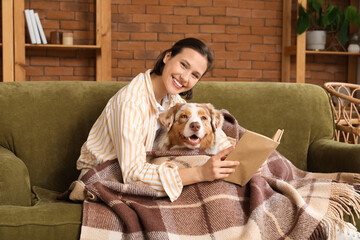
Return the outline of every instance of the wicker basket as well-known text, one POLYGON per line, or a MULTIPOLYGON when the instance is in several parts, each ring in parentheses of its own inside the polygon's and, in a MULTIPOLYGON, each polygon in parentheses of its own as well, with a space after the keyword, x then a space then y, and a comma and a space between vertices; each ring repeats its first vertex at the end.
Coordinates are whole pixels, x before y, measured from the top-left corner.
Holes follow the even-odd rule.
POLYGON ((336 128, 335 133, 335 140, 343 142, 356 144, 360 143, 360 138, 359 140, 360 132, 360 98, 359 100, 360 92, 360 85, 347 83, 335 82, 328 82, 324 84, 324 86, 330 96, 332 108, 333 108, 335 125, 336 128))

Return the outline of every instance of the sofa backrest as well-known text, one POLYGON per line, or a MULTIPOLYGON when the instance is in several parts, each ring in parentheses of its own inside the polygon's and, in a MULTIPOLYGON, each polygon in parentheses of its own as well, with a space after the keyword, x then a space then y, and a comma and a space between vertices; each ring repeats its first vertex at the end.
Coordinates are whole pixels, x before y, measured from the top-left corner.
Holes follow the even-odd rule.
MULTIPOLYGON (((85 141, 91 127, 102 111, 108 100, 127 83, 121 82, 15 82, 15 83, 0 83, 0 145, 14 152, 27 166, 30 174, 31 184, 59 191, 64 191, 72 181, 76 179, 79 173, 76 169, 76 161, 80 153, 80 148, 85 141)), ((278 150, 300 168, 306 169, 306 163, 308 146, 317 138, 332 138, 333 132, 332 114, 327 95, 321 88, 314 85, 282 83, 204 82, 199 83, 195 88, 193 102, 211 102, 215 107, 229 110, 238 120, 239 124, 246 128, 266 135, 271 137, 278 128, 284 128, 285 132, 278 150)))

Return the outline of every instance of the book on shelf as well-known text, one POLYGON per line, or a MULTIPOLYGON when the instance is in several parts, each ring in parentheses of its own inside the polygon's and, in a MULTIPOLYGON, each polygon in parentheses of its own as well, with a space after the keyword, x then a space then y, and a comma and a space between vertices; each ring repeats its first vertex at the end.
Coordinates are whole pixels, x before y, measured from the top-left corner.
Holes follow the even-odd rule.
POLYGON ((32 24, 34 31, 36 42, 36 44, 41 44, 41 41, 39 31, 36 23, 34 10, 32 9, 28 10, 30 11, 30 16, 32 24))
POLYGON ((46 36, 45 35, 40 19, 38 13, 35 13, 35 18, 38 29, 40 34, 41 40, 43 44, 47 44, 46 36))
POLYGON ((229 177, 228 177, 223 180, 230 182, 243 186, 251 179, 256 172, 258 172, 261 167, 270 155, 277 147, 280 143, 281 138, 283 134, 284 130, 278 129, 273 138, 267 137, 258 133, 247 130, 239 140, 236 145, 234 150, 229 154, 225 160, 238 161, 241 163, 235 167, 235 172, 231 173, 229 177))
POLYGON ((30 11, 29 9, 26 9, 24 10, 25 14, 26 23, 28 31, 30 38, 30 40, 32 44, 36 44, 35 32, 34 31, 33 24, 31 20, 30 11))

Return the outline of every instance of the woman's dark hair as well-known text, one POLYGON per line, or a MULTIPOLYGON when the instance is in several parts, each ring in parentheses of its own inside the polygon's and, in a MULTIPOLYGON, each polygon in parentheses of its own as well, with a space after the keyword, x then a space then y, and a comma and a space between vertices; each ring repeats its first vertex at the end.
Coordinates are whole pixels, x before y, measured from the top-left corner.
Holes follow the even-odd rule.
MULTIPOLYGON (((173 45, 172 48, 168 49, 164 51, 159 55, 157 60, 151 72, 151 73, 155 73, 157 75, 161 76, 164 68, 165 64, 163 61, 163 59, 168 52, 171 52, 171 57, 173 57, 178 54, 185 48, 189 48, 194 50, 201 54, 203 56, 207 58, 207 68, 204 74, 211 68, 213 62, 213 58, 211 53, 209 49, 203 42, 198 39, 194 38, 187 38, 180 40, 173 45)), ((193 89, 189 90, 185 92, 179 94, 185 97, 186 100, 192 99, 193 95, 193 89)))

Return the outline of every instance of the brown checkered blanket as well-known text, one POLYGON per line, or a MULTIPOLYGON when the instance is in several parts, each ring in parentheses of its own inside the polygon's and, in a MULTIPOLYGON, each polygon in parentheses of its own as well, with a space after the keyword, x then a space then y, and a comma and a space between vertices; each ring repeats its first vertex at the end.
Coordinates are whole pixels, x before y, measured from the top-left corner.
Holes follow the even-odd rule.
MULTIPOLYGON (((278 152, 274 151, 263 166, 261 172, 255 174, 248 184, 243 187, 220 180, 189 185, 184 187, 181 195, 176 201, 172 202, 167 198, 156 197, 155 191, 141 183, 127 184, 122 183, 121 173, 117 160, 108 161, 87 172, 80 181, 73 184, 69 193, 71 199, 84 199, 81 239, 191 239, 297 239, 327 239, 328 234, 335 230, 335 224, 345 227, 352 227, 343 220, 344 213, 359 217, 360 207, 360 196, 358 190, 360 179, 358 174, 342 173, 327 174, 313 173, 300 170, 278 152)), ((167 152, 150 152, 149 156, 156 157, 155 162, 170 161, 174 162, 180 167, 188 167, 203 163, 209 157, 195 151, 171 151, 167 152)), ((235 135, 240 136, 243 129, 237 128, 235 135)))

